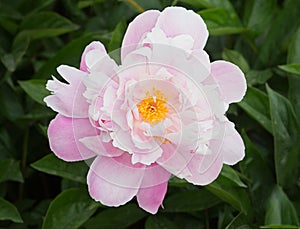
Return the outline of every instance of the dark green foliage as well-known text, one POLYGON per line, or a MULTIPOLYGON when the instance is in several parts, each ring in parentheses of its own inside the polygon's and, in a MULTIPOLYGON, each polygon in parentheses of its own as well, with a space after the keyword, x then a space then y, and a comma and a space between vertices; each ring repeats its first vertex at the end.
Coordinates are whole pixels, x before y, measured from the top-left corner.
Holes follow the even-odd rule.
POLYGON ((285 0, 281 1, 269 0, 144 0, 128 1, 90 0, 0 0, 0 228, 128 228, 216 228, 220 229, 253 228, 299 228, 300 210, 300 92, 300 22, 299 18, 300 0, 285 0), (53 75, 59 78, 56 69, 61 63, 78 67, 81 53, 87 44, 94 40, 100 40, 110 52, 119 48, 128 24, 143 9, 161 9, 171 5, 184 6, 200 14, 207 24, 211 36, 205 48, 213 60, 222 58, 238 65, 246 75, 248 90, 243 100, 237 105, 231 105, 228 115, 230 120, 234 121, 245 142, 246 154, 244 160, 234 167, 224 166, 218 179, 205 187, 197 187, 175 177, 171 178, 163 208, 155 215, 151 215, 140 209, 135 200, 118 208, 107 208, 92 200, 87 193, 86 178, 88 167, 84 162, 67 163, 56 158, 50 151, 46 134, 48 122, 56 115, 43 103, 43 98, 50 93, 45 88, 46 81, 53 75))

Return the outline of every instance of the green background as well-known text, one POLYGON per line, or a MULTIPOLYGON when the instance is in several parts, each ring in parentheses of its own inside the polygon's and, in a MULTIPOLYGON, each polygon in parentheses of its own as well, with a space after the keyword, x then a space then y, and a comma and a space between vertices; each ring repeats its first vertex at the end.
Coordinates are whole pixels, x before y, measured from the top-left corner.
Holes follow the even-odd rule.
POLYGON ((299 128, 300 110, 300 0, 277 1, 273 0, 142 0, 135 1, 76 0, 0 0, 0 7, 0 228, 88 228, 192 228, 298 228, 300 215, 300 132, 299 128), (249 90, 241 103, 231 105, 227 114, 230 120, 234 121, 245 142, 246 148, 246 158, 234 167, 225 166, 217 180, 206 187, 194 186, 180 179, 172 178, 169 182, 169 188, 162 208, 153 216, 140 209, 135 200, 119 208, 109 208, 93 201, 87 193, 86 179, 87 167, 84 162, 67 163, 56 158, 49 149, 47 137, 47 126, 55 114, 44 104, 43 99, 48 93, 45 88, 46 81, 53 75, 59 77, 55 70, 61 63, 79 67, 80 56, 85 46, 93 40, 101 40, 109 51, 119 48, 128 23, 143 10, 156 9, 162 10, 169 5, 179 5, 193 10, 201 15, 207 24, 210 34, 205 50, 209 53, 211 60, 224 59, 237 64, 245 74, 249 90))

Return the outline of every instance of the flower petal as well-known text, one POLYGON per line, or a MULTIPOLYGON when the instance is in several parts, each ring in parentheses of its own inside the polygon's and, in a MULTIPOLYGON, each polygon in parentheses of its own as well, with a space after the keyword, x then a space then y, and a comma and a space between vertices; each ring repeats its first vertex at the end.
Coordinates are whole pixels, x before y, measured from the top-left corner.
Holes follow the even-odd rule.
POLYGON ((91 42, 88 46, 87 45, 83 53, 81 58, 80 69, 81 70, 85 72, 89 72, 88 69, 86 61, 86 57, 87 53, 93 50, 100 50, 98 51, 105 53, 106 55, 106 50, 104 46, 101 42, 97 41, 95 41, 91 42))
POLYGON ((160 205, 161 205, 167 190, 168 182, 168 181, 170 177, 170 173, 160 166, 158 164, 154 163, 146 168, 143 180, 140 188, 137 194, 137 200, 139 204, 140 207, 149 212, 153 214, 156 214, 158 210, 160 205))
POLYGON ((245 154, 245 147, 242 139, 239 133, 235 130, 233 122, 228 124, 230 125, 226 125, 228 129, 228 132, 230 132, 230 135, 224 137, 223 142, 222 149, 223 161, 225 164, 232 165, 236 164, 236 163, 244 158, 245 154))
POLYGON ((53 80, 48 80, 46 87, 48 90, 52 92, 52 95, 47 96, 44 100, 47 105, 55 111, 67 117, 78 118, 84 118, 88 117, 88 107, 89 105, 86 100, 83 96, 83 94, 86 88, 82 81, 85 76, 86 78, 86 73, 83 72, 75 68, 66 65, 62 65, 57 68, 57 70, 60 74, 69 84, 62 83, 53 77, 53 80))
POLYGON ((192 172, 192 176, 185 177, 186 180, 196 185, 206 185, 214 181, 218 176, 222 168, 223 163, 221 154, 216 157, 214 156, 216 155, 202 155, 196 154, 193 158, 188 165, 188 169, 192 172), (208 164, 210 165, 207 169, 203 171, 199 171, 201 168, 202 164, 208 164))
POLYGON ((145 35, 146 32, 150 32, 155 25, 156 21, 160 14, 160 12, 156 10, 149 10, 145 12, 136 17, 128 26, 127 30, 124 36, 122 44, 121 55, 122 63, 127 54, 136 49, 137 45, 138 44, 139 44, 145 35))
POLYGON ((66 161, 75 161, 84 160, 95 156, 96 154, 85 147, 79 140, 80 138, 88 136, 97 135, 96 131, 91 125, 88 119, 74 119, 63 116, 59 114, 50 122, 48 130, 48 134, 50 145, 51 150, 55 153, 56 156, 66 161))
POLYGON ((184 34, 189 35, 194 39, 194 44, 193 49, 203 49, 205 45, 208 38, 208 31, 206 25, 201 17, 197 14, 191 10, 187 10, 182 7, 168 7, 163 10, 157 21, 156 25, 163 30, 167 37, 173 37, 184 34))
POLYGON ((183 151, 184 150, 179 150, 175 145, 168 143, 164 143, 166 144, 162 144, 161 148, 163 149, 163 153, 162 155, 156 162, 165 169, 174 175, 180 177, 178 178, 183 178, 191 175, 190 171, 186 168, 193 155, 189 152, 183 151))
POLYGON ((114 157, 122 155, 125 152, 118 148, 116 148, 112 145, 112 141, 108 142, 103 142, 101 137, 99 135, 95 136, 85 137, 79 140, 89 149, 92 150, 95 154, 110 157, 114 157))
POLYGON ((87 177, 87 181, 89 190, 91 197, 105 205, 110 206, 119 206, 124 204, 131 200, 137 193, 141 184, 145 171, 145 167, 141 165, 132 165, 130 161, 130 155, 126 153, 119 157, 114 158, 98 156, 92 164, 87 177))
POLYGON ((167 191, 168 182, 166 182, 152 187, 146 188, 141 188, 137 194, 137 199, 139 206, 148 212, 150 212, 152 214, 156 214, 158 210, 160 205, 162 205, 163 200, 167 191))
POLYGON ((216 82, 218 84, 221 96, 223 98, 225 102, 230 103, 237 102, 241 101, 246 92, 246 87, 247 89, 246 81, 243 72, 235 65, 229 62, 223 61, 216 61, 211 64, 211 74, 213 78, 216 82))

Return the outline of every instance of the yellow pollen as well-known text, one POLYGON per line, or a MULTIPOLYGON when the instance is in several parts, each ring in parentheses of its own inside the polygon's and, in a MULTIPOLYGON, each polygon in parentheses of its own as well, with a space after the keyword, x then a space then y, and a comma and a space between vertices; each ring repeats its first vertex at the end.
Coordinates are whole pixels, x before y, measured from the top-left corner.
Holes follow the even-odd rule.
POLYGON ((143 119, 143 121, 150 123, 152 125, 156 124, 165 119, 168 111, 166 104, 167 101, 163 94, 158 90, 153 89, 153 96, 151 96, 149 91, 146 94, 146 98, 144 99, 137 105, 139 113, 143 119))

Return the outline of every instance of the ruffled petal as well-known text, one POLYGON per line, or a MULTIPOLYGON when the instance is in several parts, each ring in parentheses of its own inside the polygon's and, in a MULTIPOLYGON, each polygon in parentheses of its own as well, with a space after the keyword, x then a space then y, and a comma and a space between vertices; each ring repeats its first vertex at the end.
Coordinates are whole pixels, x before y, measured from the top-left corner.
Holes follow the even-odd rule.
POLYGON ((229 62, 223 61, 216 61, 211 64, 211 75, 216 82, 218 84, 221 96, 224 100, 225 102, 230 103, 237 102, 241 101, 246 92, 246 87, 247 89, 246 81, 243 72, 235 65, 229 62))
POLYGON ((179 75, 189 81, 194 83, 201 87, 201 82, 206 79, 209 75, 210 71, 210 62, 209 57, 204 50, 199 50, 189 53, 182 49, 170 46, 154 45, 152 57, 150 61, 165 67, 172 73, 176 76, 179 75))
POLYGON ((156 21, 160 14, 160 12, 156 10, 150 10, 143 13, 138 16, 129 24, 126 32, 123 39, 121 51, 121 55, 122 63, 127 54, 136 49, 137 46, 145 36, 145 33, 150 32, 155 25, 156 21))
POLYGON ((87 177, 87 180, 90 196, 97 201, 99 201, 103 204, 109 206, 119 206, 124 204, 131 200, 137 193, 141 184, 144 174, 146 168, 142 165, 132 165, 130 161, 130 154, 123 154, 122 156, 113 158, 98 156, 92 164, 87 177))
POLYGON ((63 83, 59 81, 53 77, 53 80, 48 80, 46 87, 48 90, 52 92, 52 95, 47 96, 44 101, 47 105, 55 111, 67 117, 78 118, 88 118, 88 109, 89 105, 83 95, 86 89, 86 88, 82 81, 86 77, 86 73, 83 72, 75 68, 66 65, 62 65, 57 68, 57 70, 60 74, 69 84, 63 83))
POLYGON ((203 49, 207 41, 208 37, 208 31, 206 25, 201 17, 197 14, 191 10, 187 10, 182 7, 168 7, 163 10, 157 21, 156 25, 163 30, 167 37, 173 37, 184 34, 185 35, 190 35, 194 40, 194 44, 193 49, 203 49))
POLYGON ((85 147, 79 140, 80 138, 88 136, 92 136, 97 134, 96 130, 92 127, 88 119, 76 119, 68 118, 58 114, 54 119, 50 122, 48 130, 48 134, 50 145, 51 150, 55 153, 56 156, 66 161, 78 161, 87 159, 96 156, 96 154, 90 150, 85 147))
POLYGON ((80 69, 81 70, 85 72, 89 72, 86 61, 86 57, 87 53, 88 53, 93 50, 97 50, 101 53, 102 53, 106 54, 106 50, 104 46, 101 42, 97 41, 93 41, 87 46, 86 47, 83 53, 81 58, 80 69))

